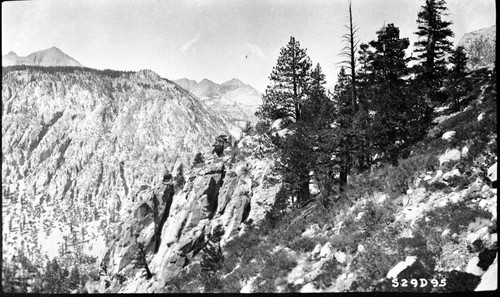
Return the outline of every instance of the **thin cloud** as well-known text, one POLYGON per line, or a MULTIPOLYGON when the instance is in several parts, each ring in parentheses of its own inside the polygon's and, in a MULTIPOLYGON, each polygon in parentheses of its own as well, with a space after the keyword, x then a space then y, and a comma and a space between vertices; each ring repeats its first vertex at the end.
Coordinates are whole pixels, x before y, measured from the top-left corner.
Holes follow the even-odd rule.
POLYGON ((261 50, 261 48, 254 44, 246 42, 245 44, 246 48, 250 51, 251 54, 255 54, 256 55, 263 60, 265 60, 267 59, 267 55, 261 50))
POLYGON ((185 54, 187 50, 191 48, 193 44, 197 42, 200 39, 201 35, 200 33, 197 33, 195 36, 185 43, 180 47, 179 48, 180 51, 184 54, 185 54))

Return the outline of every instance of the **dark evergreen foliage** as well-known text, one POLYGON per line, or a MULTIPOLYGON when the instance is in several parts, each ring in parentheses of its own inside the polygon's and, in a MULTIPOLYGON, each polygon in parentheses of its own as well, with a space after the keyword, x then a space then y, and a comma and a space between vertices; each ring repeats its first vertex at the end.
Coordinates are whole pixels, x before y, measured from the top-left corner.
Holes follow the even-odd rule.
POLYGON ((140 242, 137 242, 137 251, 136 256, 134 260, 135 266, 139 268, 143 268, 146 273, 146 278, 148 279, 152 278, 153 275, 150 270, 147 261, 146 257, 146 253, 144 243, 140 242))
POLYGON ((451 68, 449 72, 448 83, 448 89, 453 100, 453 107, 454 111, 458 111, 460 108, 460 98, 466 94, 469 88, 466 77, 467 76, 466 67, 467 62, 468 58, 465 52, 465 50, 462 46, 458 46, 452 53, 453 54, 449 57, 449 61, 451 65, 451 68))
POLYGON ((290 37, 289 43, 281 49, 277 64, 273 69, 270 76, 270 83, 265 92, 262 105, 256 114, 262 119, 269 119, 273 121, 277 119, 284 119, 300 121, 302 110, 302 104, 307 98, 308 89, 310 84, 310 70, 312 65, 310 59, 307 55, 305 49, 300 48, 300 44, 294 37, 290 37))
POLYGON ((184 186, 185 182, 184 171, 184 165, 181 163, 177 169, 177 171, 176 175, 174 179, 175 185, 176 188, 180 189, 184 186))
POLYGON ((219 157, 223 156, 225 147, 228 143, 228 139, 227 135, 220 135, 216 137, 215 144, 212 145, 214 148, 212 152, 213 153, 214 153, 219 157))
POLYGON ((408 152, 404 151, 412 145, 415 141, 421 138, 429 122, 429 111, 423 94, 418 87, 418 82, 407 79, 409 71, 406 64, 409 60, 404 54, 409 45, 409 38, 400 38, 398 28, 393 24, 389 24, 377 32, 377 39, 370 42, 368 46, 362 46, 363 53, 362 86, 362 94, 368 107, 370 115, 370 126, 366 132, 369 136, 369 151, 373 155, 377 154, 379 161, 388 161, 393 164, 397 163, 399 158, 408 152))
POLYGON ((203 154, 200 152, 198 152, 195 156, 195 157, 193 161, 193 166, 197 165, 198 164, 203 164, 205 162, 204 159, 203 154))
POLYGON ((452 48, 452 43, 448 38, 455 36, 449 26, 453 23, 442 19, 446 14, 447 9, 445 0, 425 0, 425 4, 421 8, 418 14, 417 25, 418 23, 418 31, 414 33, 420 38, 414 44, 417 55, 417 59, 421 63, 416 67, 416 72, 424 81, 432 93, 440 87, 442 80, 446 73, 446 62, 445 57, 447 53, 451 52, 452 48))
POLYGON ((124 76, 127 77, 136 72, 131 71, 122 71, 107 69, 102 70, 91 68, 86 67, 66 66, 43 66, 21 65, 14 65, 12 66, 2 67, 2 78, 10 72, 17 71, 21 71, 31 69, 38 71, 52 74, 55 73, 71 73, 80 71, 81 72, 88 72, 96 74, 102 76, 107 76, 113 78, 124 76))

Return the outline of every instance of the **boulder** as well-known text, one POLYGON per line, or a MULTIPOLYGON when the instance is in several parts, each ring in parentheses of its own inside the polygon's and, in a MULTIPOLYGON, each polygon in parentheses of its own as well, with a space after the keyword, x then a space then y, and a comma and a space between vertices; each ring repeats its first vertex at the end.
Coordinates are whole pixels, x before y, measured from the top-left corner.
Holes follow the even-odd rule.
POLYGON ((442 238, 447 238, 451 236, 451 231, 450 229, 446 229, 442 232, 441 237, 442 238))
POLYGON ((319 291, 314 287, 314 285, 312 283, 308 283, 302 287, 300 291, 300 293, 314 293, 319 291))
POLYGON ((319 194, 320 192, 317 181, 314 179, 312 179, 310 185, 309 183, 309 188, 310 194, 314 196, 315 195, 319 194))
POLYGON ((274 121, 271 126, 271 131, 276 131, 281 130, 281 126, 283 119, 278 119, 274 121))
POLYGON ((443 174, 442 179, 442 180, 447 181, 454 177, 458 177, 461 176, 460 170, 456 168, 452 170, 443 174))
POLYGON ((441 138, 444 140, 449 141, 451 141, 454 136, 455 136, 456 132, 454 131, 448 131, 444 133, 441 138))
POLYGON ((484 239, 489 237, 489 233, 488 226, 484 226, 476 231, 468 234, 466 237, 467 242, 471 244, 478 239, 484 240, 484 239))
POLYGON ((437 170, 435 176, 427 182, 429 183, 427 184, 431 184, 441 181, 441 180, 443 176, 443 171, 441 170, 437 170))
POLYGON ((479 267, 477 265, 479 262, 479 257, 474 257, 470 259, 467 265, 466 272, 472 274, 479 276, 481 276, 486 272, 483 270, 479 267))
POLYGON ((493 291, 497 290, 498 286, 498 255, 497 255, 494 261, 489 267, 486 272, 482 275, 481 280, 479 284, 476 288, 475 291, 493 291))
POLYGON ((240 293, 244 294, 253 293, 255 292, 255 282, 257 279, 257 275, 256 277, 252 277, 242 288, 240 291, 240 293))
POLYGON ((334 257, 335 255, 336 260, 340 263, 345 263, 347 259, 347 255, 345 253, 338 251, 340 252, 335 252, 334 257))
POLYGON ((484 119, 485 113, 483 112, 477 117, 477 121, 482 121, 484 119))
POLYGON ((333 254, 334 250, 334 249, 333 245, 329 242, 327 242, 322 248, 320 252, 320 253, 319 257, 322 258, 328 257, 329 255, 333 254))
POLYGON ((460 160, 461 156, 461 152, 457 149, 450 149, 452 150, 447 150, 444 154, 439 157, 439 161, 440 165, 441 166, 451 161, 455 161, 460 160))
POLYGON ((417 257, 415 256, 407 256, 405 260, 400 262, 395 266, 388 272, 386 277, 389 278, 397 278, 398 275, 405 269, 410 266, 416 261, 417 257))
POLYGON ((466 146, 465 145, 462 149, 461 154, 463 156, 467 156, 468 152, 469 152, 469 148, 466 146))
POLYGON ((307 237, 311 238, 316 236, 321 229, 317 223, 310 226, 310 227, 305 230, 302 234, 303 237, 307 237))
POLYGON ((321 251, 322 245, 318 243, 315 247, 311 253, 312 256, 315 257, 319 256, 319 255, 321 251))
POLYGON ((488 169, 487 174, 488 177, 490 181, 494 184, 494 188, 496 188, 497 180, 497 162, 494 164, 488 169))

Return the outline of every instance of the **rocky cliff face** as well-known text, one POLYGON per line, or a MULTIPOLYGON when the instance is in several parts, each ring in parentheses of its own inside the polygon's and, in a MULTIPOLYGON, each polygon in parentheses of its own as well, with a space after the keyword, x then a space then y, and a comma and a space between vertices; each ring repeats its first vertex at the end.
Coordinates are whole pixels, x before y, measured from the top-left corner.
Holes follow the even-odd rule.
POLYGON ((138 189, 162 179, 165 170, 172 171, 181 164, 189 165, 197 151, 209 151, 216 136, 227 133, 232 127, 197 98, 171 82, 148 70, 128 73, 77 68, 67 68, 15 66, 3 69, 2 88, 2 169, 3 237, 4 257, 17 250, 30 250, 29 257, 36 258, 42 255, 57 256, 79 250, 96 256, 106 245, 106 239, 134 203, 138 189))
POLYGON ((83 67, 78 61, 71 57, 66 54, 56 47, 52 47, 48 49, 35 52, 25 57, 18 56, 14 52, 10 52, 6 55, 2 56, 2 66, 24 65, 43 66, 64 66, 83 67))
POLYGON ((491 26, 493 27, 486 28, 468 33, 464 35, 458 44, 458 46, 462 46, 464 47, 469 58, 468 64, 467 65, 469 69, 475 69, 483 67, 488 66, 494 65, 496 58, 496 26, 491 26))
POLYGON ((177 276, 182 268, 190 263, 206 244, 207 236, 216 226, 221 225, 225 231, 223 243, 237 234, 246 223, 258 224, 263 219, 274 203, 280 184, 272 181, 274 177, 272 169, 274 162, 270 154, 270 149, 256 138, 246 137, 240 143, 238 148, 232 148, 228 156, 211 158, 204 164, 199 164, 193 167, 188 174, 185 185, 174 194, 173 185, 169 180, 156 186, 137 193, 136 197, 137 203, 132 206, 129 217, 124 219, 115 240, 100 261, 109 269, 109 280, 115 280, 117 275, 125 275, 128 279, 127 283, 108 290, 120 290, 120 292, 163 292, 168 281, 177 276), (143 269, 135 267, 133 255, 137 254, 138 242, 144 243, 148 252, 149 269, 153 272, 153 279, 147 280, 142 277, 143 269), (235 161, 237 149, 239 156, 247 155, 248 157, 235 161))

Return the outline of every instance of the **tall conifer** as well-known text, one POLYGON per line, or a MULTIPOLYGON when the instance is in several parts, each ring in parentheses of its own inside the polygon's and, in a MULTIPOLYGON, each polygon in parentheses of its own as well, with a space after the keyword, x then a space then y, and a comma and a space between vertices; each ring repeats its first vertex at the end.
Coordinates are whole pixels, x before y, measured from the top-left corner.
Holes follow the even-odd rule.
POLYGON ((273 69, 270 76, 270 82, 264 94, 262 106, 258 110, 257 114, 261 119, 265 119, 273 121, 277 119, 292 119, 300 122, 302 110, 302 104, 307 97, 308 89, 311 80, 310 73, 312 64, 304 49, 300 48, 300 44, 294 37, 290 37, 289 43, 281 49, 277 64, 273 69))
POLYGON ((453 22, 443 20, 443 16, 446 16, 447 9, 445 0, 425 0, 425 4, 421 8, 419 12, 417 21, 418 29, 415 33, 419 38, 414 44, 416 53, 418 53, 417 59, 420 61, 417 71, 421 76, 424 81, 431 90, 435 90, 440 84, 442 78, 446 72, 446 64, 445 55, 452 51, 452 43, 448 38, 455 36, 449 27, 453 22))

